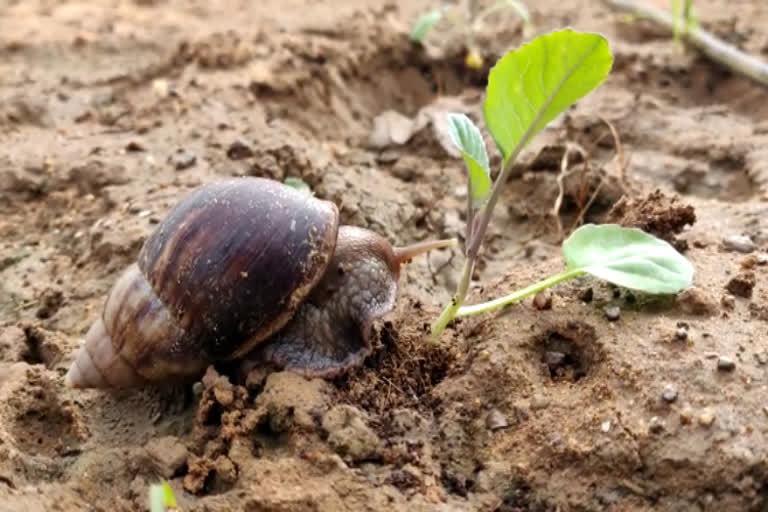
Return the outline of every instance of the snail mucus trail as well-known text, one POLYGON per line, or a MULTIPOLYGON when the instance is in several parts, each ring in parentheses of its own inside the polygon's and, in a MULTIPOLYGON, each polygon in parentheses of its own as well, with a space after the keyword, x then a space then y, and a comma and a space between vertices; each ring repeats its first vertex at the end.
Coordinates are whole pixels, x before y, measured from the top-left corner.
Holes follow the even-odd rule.
POLYGON ((127 388, 152 383, 177 383, 199 378, 210 363, 230 361, 250 366, 264 364, 314 377, 334 377, 360 364, 370 352, 372 323, 395 307, 401 265, 430 250, 455 246, 455 240, 434 240, 394 249, 385 238, 367 229, 339 224, 338 206, 272 180, 248 177, 224 180, 197 188, 179 202, 147 238, 136 261, 121 274, 108 294, 101 314, 88 331, 64 380, 67 386, 79 388, 127 388))

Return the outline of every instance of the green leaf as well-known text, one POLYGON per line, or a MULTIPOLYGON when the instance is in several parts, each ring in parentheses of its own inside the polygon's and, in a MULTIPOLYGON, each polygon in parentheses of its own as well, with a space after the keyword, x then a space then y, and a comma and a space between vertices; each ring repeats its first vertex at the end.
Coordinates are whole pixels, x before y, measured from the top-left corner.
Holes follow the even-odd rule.
POLYGON ((442 9, 435 9, 428 12, 420 17, 415 24, 410 34, 410 40, 417 42, 421 42, 432 28, 442 19, 444 13, 442 9))
POLYGON ((492 183, 490 176, 489 160, 484 140, 479 130, 468 116, 461 114, 448 114, 449 132, 453 142, 460 151, 468 169, 470 191, 473 207, 480 207, 487 199, 491 191, 492 183))
POLYGON ((302 180, 298 178, 292 177, 285 178, 283 183, 286 185, 296 189, 301 192, 307 195, 314 195, 309 185, 302 180))
POLYGON ((587 224, 574 231, 563 244, 563 254, 569 270, 585 272, 619 286, 653 294, 674 294, 691 285, 694 272, 692 264, 668 243, 636 228, 627 228, 612 224, 598 225, 587 224))
POLYGON ((598 34, 584 33, 567 29, 540 36, 516 50, 509 51, 490 71, 484 110, 486 125, 503 155, 505 165, 511 157, 515 157, 532 138, 557 116, 604 81, 612 68, 613 60, 607 39, 598 34))
POLYGON ((177 509, 178 505, 172 490, 168 482, 164 482, 161 484, 155 484, 150 486, 149 492, 150 512, 165 512, 169 509, 177 509))

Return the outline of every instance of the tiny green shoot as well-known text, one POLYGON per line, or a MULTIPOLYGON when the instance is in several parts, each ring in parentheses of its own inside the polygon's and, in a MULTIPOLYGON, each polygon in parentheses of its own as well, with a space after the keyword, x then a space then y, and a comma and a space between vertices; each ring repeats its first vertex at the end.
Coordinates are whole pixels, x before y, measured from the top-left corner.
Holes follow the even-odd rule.
POLYGON ((696 26, 697 22, 693 8, 693 0, 673 0, 673 11, 675 15, 675 20, 673 32, 674 41, 678 44, 681 44, 682 34, 686 34, 696 26))
POLYGON ((602 226, 586 225, 573 232, 562 246, 567 265, 563 272, 507 296, 481 304, 468 306, 464 304, 483 239, 502 188, 518 155, 533 138, 552 120, 604 82, 612 69, 613 59, 607 40, 602 35, 565 29, 540 36, 503 56, 490 71, 483 110, 485 124, 502 156, 501 167, 495 180, 491 180, 488 154, 482 134, 469 117, 463 114, 449 114, 448 130, 466 165, 468 182, 464 263, 455 293, 431 328, 434 340, 454 318, 482 313, 507 305, 568 279, 587 274, 627 287, 651 293, 675 293, 691 284, 693 271, 689 262, 668 244, 641 231, 612 225, 602 226))
POLYGON ((149 487, 149 506, 150 512, 165 512, 180 511, 175 497, 173 491, 168 482, 165 481, 161 484, 154 484, 149 487))
POLYGON ((305 182, 299 178, 293 177, 286 177, 283 182, 286 185, 295 189, 304 194, 309 195, 314 195, 314 193, 309 185, 305 182))
POLYGON ((477 1, 470 0, 467 4, 467 10, 462 13, 458 4, 445 6, 433 9, 425 13, 416 20, 409 35, 411 41, 423 44, 429 35, 444 23, 448 32, 459 25, 464 37, 467 50, 465 62, 468 67, 481 70, 484 61, 475 43, 475 34, 484 30, 483 23, 492 14, 506 10, 514 11, 523 21, 523 34, 526 36, 534 31, 529 10, 521 0, 499 0, 480 10, 477 1))

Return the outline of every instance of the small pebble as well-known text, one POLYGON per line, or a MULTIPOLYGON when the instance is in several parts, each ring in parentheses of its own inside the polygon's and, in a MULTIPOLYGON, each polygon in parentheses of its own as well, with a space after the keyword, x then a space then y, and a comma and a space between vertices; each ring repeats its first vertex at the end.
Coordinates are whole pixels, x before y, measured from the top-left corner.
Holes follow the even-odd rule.
POLYGON ((226 152, 227 157, 231 160, 239 160, 247 158, 253 156, 253 151, 251 147, 245 141, 241 140, 235 140, 229 147, 226 152))
POLYGON ((605 307, 604 311, 606 318, 610 321, 617 321, 620 317, 621 311, 618 306, 605 307))
POLYGON ((184 149, 179 149, 173 154, 168 158, 168 162, 177 170, 184 170, 193 166, 196 164, 196 156, 195 154, 184 149))
POLYGON ((768 264, 768 254, 764 253, 759 253, 761 254, 757 255, 756 260, 757 265, 763 266, 768 264))
POLYGON ((763 412, 767 417, 768 415, 768 406, 764 406, 763 408, 763 412))
POLYGON ((688 337, 688 332, 686 328, 682 327, 678 327, 675 334, 676 338, 680 341, 685 341, 688 337))
POLYGON ((550 310, 552 307, 552 293, 546 290, 536 294, 533 300, 534 307, 538 310, 550 310))
POLYGON ((505 428, 509 426, 506 416, 499 410, 494 408, 489 413, 486 419, 486 425, 488 429, 494 431, 505 428))
POLYGON ((723 244, 726 249, 743 253, 749 253, 757 249, 756 245, 749 236, 743 235, 731 235, 723 238, 723 244))
POLYGON ((662 399, 668 403, 672 403, 676 401, 678 396, 678 392, 676 388, 671 385, 667 385, 664 389, 662 393, 662 399))
POLYGON ((680 420, 681 424, 690 424, 693 416, 693 411, 690 407, 686 406, 687 407, 684 407, 680 413, 680 420))
POLYGON ((662 421, 657 417, 655 416, 650 419, 649 431, 654 434, 661 434, 664 430, 664 425, 662 421))
POLYGON ((735 298, 731 295, 723 295, 721 299, 721 306, 725 309, 729 310, 733 310, 735 307, 735 298))
POLYGON ((730 372, 735 370, 736 365, 734 361, 730 357, 726 356, 719 356, 717 363, 717 368, 719 371, 730 372))
POLYGON ((609 432, 611 427, 611 423, 610 420, 605 420, 601 425, 601 430, 603 433, 607 433, 609 432))
POLYGON ((378 163, 389 164, 396 162, 401 156, 401 152, 397 150, 391 149, 386 149, 380 153, 376 158, 378 163))
POLYGON ((715 417, 714 413, 709 410, 705 410, 699 415, 698 420, 699 424, 703 426, 708 427, 714 423, 715 417))

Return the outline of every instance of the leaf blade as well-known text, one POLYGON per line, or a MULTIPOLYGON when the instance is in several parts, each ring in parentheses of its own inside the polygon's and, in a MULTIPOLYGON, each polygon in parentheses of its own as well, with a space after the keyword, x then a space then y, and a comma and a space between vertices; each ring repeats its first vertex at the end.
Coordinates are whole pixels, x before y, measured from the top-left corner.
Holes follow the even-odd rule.
POLYGON ((595 225, 587 224, 574 231, 563 244, 562 249, 568 269, 582 271, 615 284, 626 288, 654 294, 674 294, 686 288, 693 282, 694 266, 668 243, 638 229, 622 227, 614 224, 595 225))
POLYGON ((487 126, 506 162, 515 155, 540 131, 559 114, 601 84, 611 71, 613 60, 607 40, 602 35, 565 29, 540 36, 516 50, 512 50, 502 57, 490 71, 483 110, 487 126))
POLYGON ((483 205, 490 194, 492 186, 490 171, 489 159, 482 134, 469 117, 464 114, 449 114, 448 119, 449 133, 454 144, 459 150, 465 162, 468 173, 469 186, 473 207, 477 208, 483 205))

